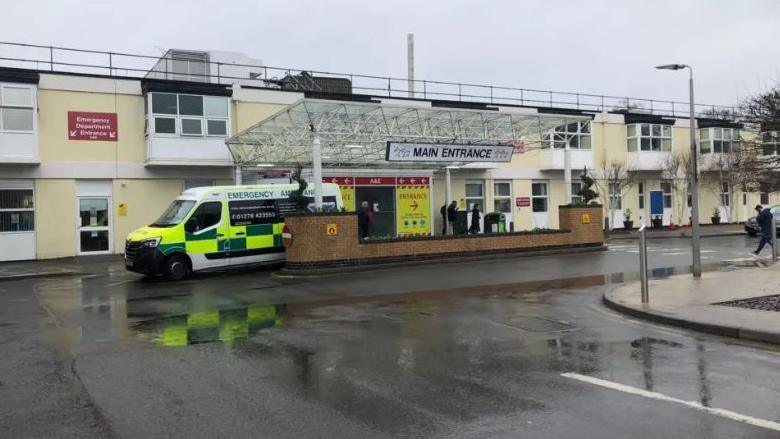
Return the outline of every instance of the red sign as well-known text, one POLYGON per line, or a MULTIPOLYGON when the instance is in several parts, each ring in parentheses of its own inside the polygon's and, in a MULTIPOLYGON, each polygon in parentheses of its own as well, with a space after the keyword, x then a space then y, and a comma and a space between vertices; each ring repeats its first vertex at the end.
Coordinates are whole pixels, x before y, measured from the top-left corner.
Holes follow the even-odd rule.
POLYGON ((397 177, 397 185, 402 186, 424 186, 429 184, 429 177, 397 177))
POLYGON ((68 140, 114 141, 118 141, 118 125, 116 113, 106 113, 84 112, 68 111, 68 140))
POLYGON ((284 225, 282 231, 282 240, 284 247, 291 247, 293 242, 293 238, 292 231, 291 227, 288 225, 284 225))
POLYGON ((354 178, 350 177, 324 177, 322 182, 329 183, 333 183, 342 186, 350 186, 354 184, 354 178))
POLYGON ((355 177, 355 185, 360 186, 395 186, 396 182, 396 177, 355 177))
POLYGON ((526 207, 530 206, 531 202, 531 201, 530 197, 517 197, 516 200, 516 207, 526 207))

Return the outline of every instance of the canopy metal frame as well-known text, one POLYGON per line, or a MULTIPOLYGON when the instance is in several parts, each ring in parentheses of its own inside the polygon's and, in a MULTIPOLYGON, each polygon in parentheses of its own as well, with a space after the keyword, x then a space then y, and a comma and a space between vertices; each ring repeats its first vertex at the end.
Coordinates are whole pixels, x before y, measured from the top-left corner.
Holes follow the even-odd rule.
MULTIPOLYGON (((271 163, 275 166, 310 165, 313 161, 314 138, 320 140, 322 165, 326 167, 387 167, 385 156, 387 141, 407 141, 425 143, 503 144, 516 145, 523 141, 526 150, 540 148, 543 135, 562 125, 593 118, 584 114, 570 114, 540 113, 534 108, 469 109, 433 106, 417 103, 406 106, 379 102, 345 101, 309 98, 304 98, 229 138, 226 143, 237 167, 271 163)), ((393 162, 393 168, 441 168, 443 164, 422 162, 406 163, 393 162)))

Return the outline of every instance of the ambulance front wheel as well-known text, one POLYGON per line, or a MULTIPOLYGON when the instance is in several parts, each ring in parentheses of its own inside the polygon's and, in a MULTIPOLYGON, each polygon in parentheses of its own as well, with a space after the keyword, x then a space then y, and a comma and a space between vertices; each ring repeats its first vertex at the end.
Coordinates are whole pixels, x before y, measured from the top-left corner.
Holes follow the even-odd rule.
POLYGON ((169 280, 178 281, 187 277, 190 271, 188 260, 184 255, 179 254, 175 254, 166 259, 165 265, 165 275, 169 280))

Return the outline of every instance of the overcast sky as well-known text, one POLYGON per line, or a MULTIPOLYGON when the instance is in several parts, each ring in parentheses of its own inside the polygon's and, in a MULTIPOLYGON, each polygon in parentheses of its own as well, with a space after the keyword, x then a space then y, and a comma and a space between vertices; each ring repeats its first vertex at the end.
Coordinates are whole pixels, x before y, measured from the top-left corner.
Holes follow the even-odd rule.
POLYGON ((416 34, 416 78, 687 101, 686 74, 653 70, 653 65, 680 62, 695 66, 698 102, 728 105, 780 79, 780 0, 695 0, 630 1, 624 0, 406 1, 346 0, 292 1, 226 0, 207 2, 193 0, 55 1, 29 1, 4 4, 0 40, 148 54, 159 54, 159 48, 215 49, 240 51, 274 66, 406 77, 406 33, 416 34))

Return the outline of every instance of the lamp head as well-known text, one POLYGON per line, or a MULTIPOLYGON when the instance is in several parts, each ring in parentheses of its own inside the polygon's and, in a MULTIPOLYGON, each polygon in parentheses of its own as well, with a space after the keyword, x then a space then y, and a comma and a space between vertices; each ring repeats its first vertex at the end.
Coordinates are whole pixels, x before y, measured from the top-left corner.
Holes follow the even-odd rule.
POLYGON ((663 65, 660 65, 655 67, 656 69, 673 70, 679 70, 683 69, 687 67, 687 65, 681 64, 667 64, 663 65))

